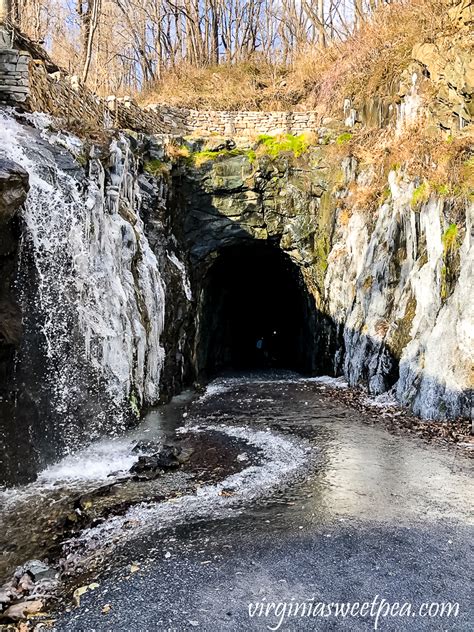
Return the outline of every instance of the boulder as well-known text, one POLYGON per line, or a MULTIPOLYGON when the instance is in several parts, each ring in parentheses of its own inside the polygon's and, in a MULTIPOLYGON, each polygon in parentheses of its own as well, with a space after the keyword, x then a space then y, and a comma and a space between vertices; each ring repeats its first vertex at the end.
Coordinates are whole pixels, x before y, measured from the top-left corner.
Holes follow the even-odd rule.
POLYGON ((441 122, 446 129, 459 129, 459 119, 469 125, 474 119, 474 60, 472 46, 472 25, 474 21, 474 10, 472 2, 464 0, 455 5, 448 13, 455 29, 452 34, 441 36, 429 41, 416 44, 412 51, 412 57, 423 69, 434 89, 434 98, 430 107, 433 112, 435 120, 441 122), (449 120, 450 117, 458 122, 453 126, 449 120))
POLYGON ((23 568, 24 572, 29 574, 33 579, 35 583, 43 579, 54 579, 55 577, 56 571, 47 564, 39 560, 33 559, 24 564, 22 568, 23 568))
POLYGON ((180 447, 165 445, 156 454, 140 456, 137 461, 130 470, 131 473, 148 478, 156 476, 163 470, 179 468, 180 462, 178 457, 181 452, 180 447))
POLYGON ((28 173, 19 165, 9 160, 0 159, 0 224, 8 222, 26 199, 29 188, 28 182, 29 178, 28 173))
POLYGON ((1 614, 2 619, 6 619, 15 622, 20 621, 30 615, 40 613, 43 607, 43 602, 39 600, 35 600, 31 601, 25 601, 20 603, 14 604, 7 608, 4 613, 1 614))
POLYGON ((153 454, 159 452, 162 446, 162 445, 159 441, 149 440, 141 440, 136 443, 132 449, 132 452, 149 453, 153 454))

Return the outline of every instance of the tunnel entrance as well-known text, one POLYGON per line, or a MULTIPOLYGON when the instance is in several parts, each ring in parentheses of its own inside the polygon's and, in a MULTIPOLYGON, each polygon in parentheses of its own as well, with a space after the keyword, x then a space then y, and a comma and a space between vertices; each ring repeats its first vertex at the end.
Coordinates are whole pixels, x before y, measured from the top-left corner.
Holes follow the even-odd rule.
POLYGON ((196 354, 198 373, 212 375, 227 369, 245 370, 250 369, 285 368, 306 372, 314 370, 315 356, 315 311, 314 299, 310 296, 298 267, 281 249, 265 242, 259 242, 224 248, 209 269, 203 283, 199 317, 196 354))

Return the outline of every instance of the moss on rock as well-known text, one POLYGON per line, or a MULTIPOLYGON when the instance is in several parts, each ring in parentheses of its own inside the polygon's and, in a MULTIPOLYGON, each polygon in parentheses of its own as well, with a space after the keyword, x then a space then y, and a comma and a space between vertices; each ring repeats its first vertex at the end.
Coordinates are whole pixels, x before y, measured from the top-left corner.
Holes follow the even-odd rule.
POLYGON ((429 198, 430 192, 430 188, 428 183, 425 181, 418 186, 414 189, 411 200, 411 206, 414 211, 420 208, 422 204, 426 202, 429 198))
POLYGON ((155 177, 163 174, 169 171, 168 165, 164 162, 158 159, 153 159, 145 162, 143 168, 145 172, 155 177))
POLYGON ((276 158, 282 154, 291 154, 296 158, 300 157, 307 152, 310 146, 309 137, 305 134, 298 135, 287 134, 278 136, 266 135, 262 135, 258 137, 257 146, 257 154, 266 154, 273 158, 276 158))
POLYGON ((453 290, 459 274, 460 258, 459 250, 460 246, 459 231, 457 224, 453 223, 447 228, 442 237, 443 251, 443 260, 441 270, 441 284, 440 288, 441 298, 443 302, 450 296, 453 290))

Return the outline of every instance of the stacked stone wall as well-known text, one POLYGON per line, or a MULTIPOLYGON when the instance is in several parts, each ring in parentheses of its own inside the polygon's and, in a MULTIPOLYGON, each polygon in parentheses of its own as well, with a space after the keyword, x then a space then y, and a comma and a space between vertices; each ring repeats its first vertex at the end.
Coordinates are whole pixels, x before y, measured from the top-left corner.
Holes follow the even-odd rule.
POLYGON ((0 47, 0 103, 15 105, 24 103, 28 100, 29 86, 29 73, 28 68, 30 57, 28 53, 12 49, 0 47))
POLYGON ((106 104, 90 91, 81 87, 78 82, 74 82, 74 78, 60 72, 48 73, 43 62, 33 61, 30 65, 30 87, 29 108, 33 111, 44 112, 61 119, 71 128, 79 127, 107 127, 106 104))
POLYGON ((189 110, 187 120, 188 127, 194 131, 205 130, 210 133, 235 136, 247 136, 253 133, 260 134, 276 134, 283 133, 300 134, 307 131, 316 130, 318 126, 318 115, 311 111, 292 112, 280 111, 240 111, 236 112, 220 111, 205 111, 189 110))
POLYGON ((144 108, 139 106, 132 98, 110 96, 106 98, 99 98, 81 85, 76 78, 60 72, 48 73, 43 62, 36 61, 30 64, 30 94, 29 105, 32 110, 45 112, 67 121, 70 126, 76 124, 82 127, 114 127, 122 129, 132 129, 143 133, 182 136, 190 134, 211 134, 233 136, 250 136, 254 134, 272 134, 285 133, 300 134, 307 131, 316 130, 318 126, 318 118, 316 112, 258 112, 201 111, 162 105, 152 105, 144 108))
POLYGON ((183 130, 187 133, 212 134, 237 137, 242 136, 250 136, 254 134, 276 134, 285 133, 298 134, 317 129, 319 117, 315 111, 299 111, 295 112, 279 111, 220 111, 198 110, 172 107, 159 104, 148 106, 146 111, 152 111, 161 119, 166 126, 169 133, 178 130, 183 130))

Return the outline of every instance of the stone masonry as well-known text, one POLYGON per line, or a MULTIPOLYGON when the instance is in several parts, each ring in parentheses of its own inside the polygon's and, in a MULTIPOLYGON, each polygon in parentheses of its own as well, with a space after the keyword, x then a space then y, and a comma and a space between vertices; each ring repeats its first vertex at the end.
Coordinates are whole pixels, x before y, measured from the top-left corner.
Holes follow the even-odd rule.
POLYGON ((199 111, 159 104, 141 108, 131 97, 122 97, 110 96, 102 99, 80 84, 78 78, 61 71, 49 73, 43 61, 36 59, 30 65, 30 91, 29 106, 31 110, 45 112, 64 120, 70 128, 92 127, 127 129, 149 134, 161 134, 173 136, 200 135, 217 135, 233 137, 248 137, 253 135, 289 133, 299 134, 318 130, 318 117, 317 112, 286 112, 282 111, 260 112, 199 111))
POLYGON ((30 58, 27 53, 11 49, 0 48, 0 103, 13 105, 25 103, 29 95, 29 75, 28 66, 30 58))
MULTIPOLYGON (((72 76, 55 65, 44 50, 30 42, 27 37, 13 30, 6 18, 9 0, 0 0, 0 103, 15 105, 21 104, 31 110, 45 112, 60 120, 67 128, 80 134, 113 128, 131 130, 147 134, 157 134, 177 137, 214 135, 245 139, 250 139, 259 135, 298 134, 316 132, 324 123, 318 111, 214 111, 179 108, 162 104, 152 104, 141 108, 131 97, 99 97, 81 84, 78 77, 72 76)), ((474 69, 471 52, 465 41, 471 42, 465 33, 471 33, 474 22, 473 3, 469 0, 462 0, 452 17, 457 26, 459 42, 450 36, 446 41, 422 44, 414 48, 410 68, 402 75, 398 99, 403 100, 413 85, 412 78, 417 75, 419 82, 428 82, 428 91, 436 93, 431 105, 434 124, 441 122, 443 129, 455 131, 472 123, 474 116, 474 69)), ((371 96, 355 111, 348 100, 349 117, 345 111, 346 124, 350 127, 356 122, 367 127, 382 128, 394 121, 396 110, 390 98, 386 100, 371 96)))
POLYGON ((14 105, 27 102, 29 92, 29 71, 28 67, 30 58, 28 53, 18 50, 13 47, 13 31, 10 27, 8 21, 8 15, 9 5, 3 2, 0 5, 0 103, 10 104, 14 105))

